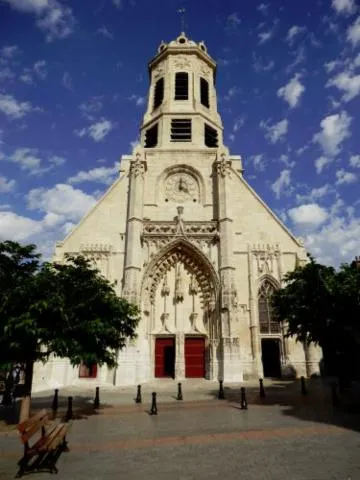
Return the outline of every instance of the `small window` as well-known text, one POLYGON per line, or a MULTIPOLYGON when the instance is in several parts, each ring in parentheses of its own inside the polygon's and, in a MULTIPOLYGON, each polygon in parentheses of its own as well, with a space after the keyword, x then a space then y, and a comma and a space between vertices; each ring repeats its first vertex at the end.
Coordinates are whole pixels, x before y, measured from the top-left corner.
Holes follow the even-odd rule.
POLYGON ((203 78, 200 78, 200 96, 201 104, 208 108, 209 108, 209 85, 208 81, 203 78))
POLYGON ((164 78, 160 78, 156 83, 155 85, 154 96, 154 109, 158 108, 162 103, 164 98, 164 78))
POLYGON ((158 140, 158 124, 155 124, 155 125, 149 128, 145 133, 145 148, 153 148, 157 146, 158 140))
POLYGON ((87 364, 83 362, 81 362, 79 369, 79 378, 96 378, 97 376, 97 364, 87 364))
POLYGON ((217 130, 213 128, 206 124, 205 123, 204 131, 205 141, 205 145, 210 148, 213 148, 218 147, 218 134, 217 130))
POLYGON ((171 142, 190 142, 192 137, 191 124, 191 119, 173 119, 171 123, 171 142))
POLYGON ((187 100, 188 98, 188 73, 184 72, 177 72, 175 76, 175 100, 187 100))

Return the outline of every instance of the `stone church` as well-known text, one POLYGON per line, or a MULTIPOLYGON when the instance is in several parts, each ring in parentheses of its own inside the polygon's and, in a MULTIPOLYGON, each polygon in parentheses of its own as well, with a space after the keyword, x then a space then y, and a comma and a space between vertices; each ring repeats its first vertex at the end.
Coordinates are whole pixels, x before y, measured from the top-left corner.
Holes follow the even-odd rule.
POLYGON ((245 180, 241 156, 230 154, 223 141, 222 121, 217 109, 216 81, 216 65, 203 42, 197 43, 189 39, 182 33, 175 41, 160 44, 157 54, 149 63, 150 84, 147 107, 141 127, 141 139, 132 154, 121 156, 119 177, 93 208, 56 248, 54 260, 61 261, 66 252, 91 256, 104 276, 116 284, 117 294, 140 306, 141 314, 137 338, 119 353, 117 368, 112 370, 105 366, 83 365, 74 369, 66 359, 53 358, 45 365, 37 365, 34 378, 34 389, 73 384, 82 385, 133 385, 167 377, 179 380, 186 378, 222 379, 226 382, 240 382, 249 378, 310 375, 319 373, 320 349, 284 337, 284 328, 272 319, 270 298, 273 291, 280 287, 285 273, 307 261, 303 243, 294 237, 245 180))

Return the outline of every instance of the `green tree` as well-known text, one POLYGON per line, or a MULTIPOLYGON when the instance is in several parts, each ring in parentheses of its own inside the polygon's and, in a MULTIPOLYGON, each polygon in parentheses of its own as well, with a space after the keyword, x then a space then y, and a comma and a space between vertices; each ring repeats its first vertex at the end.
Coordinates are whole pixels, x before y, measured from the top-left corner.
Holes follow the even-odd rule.
POLYGON ((321 265, 309 255, 309 262, 303 266, 296 269, 285 276, 285 286, 274 293, 272 300, 275 318, 286 323, 288 336, 294 336, 303 343, 313 342, 318 344, 323 348, 325 360, 336 356, 340 369, 348 369, 353 361, 355 353, 359 350, 360 342, 360 328, 358 320, 360 316, 360 271, 356 266, 355 262, 351 265, 343 264, 337 272, 333 267, 321 265))
POLYGON ((106 280, 92 264, 91 260, 80 256, 66 256, 64 263, 41 263, 35 245, 22 246, 15 242, 0 242, 0 364, 19 362, 25 364, 25 395, 30 397, 34 362, 47 360, 52 353, 56 356, 69 358, 72 365, 79 365, 81 361, 88 363, 106 364, 110 367, 116 366, 117 352, 124 347, 128 339, 133 339, 139 318, 139 309, 116 295, 113 284, 106 280))

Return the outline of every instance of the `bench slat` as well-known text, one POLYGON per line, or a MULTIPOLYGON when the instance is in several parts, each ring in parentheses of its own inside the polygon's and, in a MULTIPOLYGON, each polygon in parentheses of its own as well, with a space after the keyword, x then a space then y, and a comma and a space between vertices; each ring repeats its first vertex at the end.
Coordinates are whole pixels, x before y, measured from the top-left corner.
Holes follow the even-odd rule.
POLYGON ((54 450, 56 449, 63 440, 66 435, 69 428, 69 424, 62 424, 62 427, 59 432, 52 441, 52 442, 48 444, 47 448, 49 451, 54 450))
POLYGON ((44 443, 47 442, 48 439, 50 435, 52 435, 57 428, 58 425, 54 425, 52 429, 44 436, 37 440, 37 441, 32 447, 28 449, 27 453, 31 455, 37 454, 41 448, 44 443))
POLYGON ((24 443, 28 442, 31 437, 44 426, 49 422, 49 418, 48 415, 44 415, 40 420, 34 424, 33 424, 31 428, 27 430, 21 435, 21 439, 23 443, 24 443))
POLYGON ((48 449, 48 447, 51 443, 57 436, 60 432, 63 426, 63 424, 58 424, 55 428, 51 433, 50 435, 46 436, 46 440, 45 441, 37 450, 39 451, 43 451, 48 449))
POLYGON ((17 427, 20 432, 23 433, 30 428, 31 428, 32 425, 39 420, 45 415, 47 415, 47 410, 45 409, 43 409, 33 416, 19 424, 18 425, 17 427))

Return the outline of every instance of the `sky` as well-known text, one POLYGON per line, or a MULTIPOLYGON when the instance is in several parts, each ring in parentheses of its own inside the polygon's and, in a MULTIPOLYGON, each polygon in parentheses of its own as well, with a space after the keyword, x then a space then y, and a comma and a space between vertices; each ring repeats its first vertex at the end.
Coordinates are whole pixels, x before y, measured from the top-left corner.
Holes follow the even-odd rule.
POLYGON ((295 235, 302 238, 308 251, 320 262, 337 266, 360 254, 360 0, 241 0, 73 0, 0 0, 0 239, 10 239, 25 243, 36 243, 46 259, 51 257, 56 241, 62 240, 118 176, 120 156, 130 153, 137 142, 149 85, 147 64, 156 54, 160 42, 174 40, 182 30, 178 8, 186 8, 185 29, 188 37, 196 41, 205 40, 209 54, 218 62, 217 85, 218 107, 224 123, 224 141, 233 155, 241 155, 247 181, 295 235))

